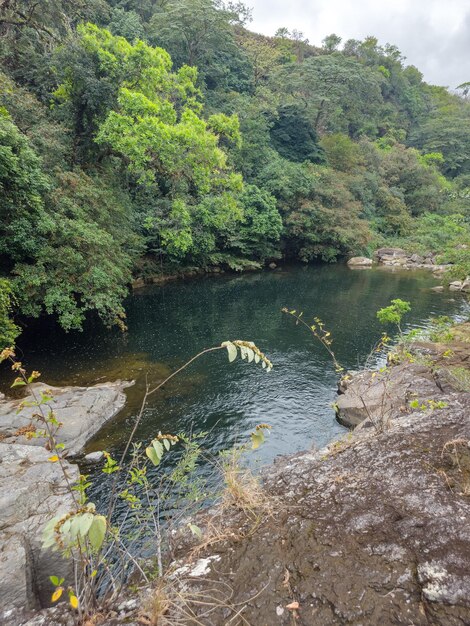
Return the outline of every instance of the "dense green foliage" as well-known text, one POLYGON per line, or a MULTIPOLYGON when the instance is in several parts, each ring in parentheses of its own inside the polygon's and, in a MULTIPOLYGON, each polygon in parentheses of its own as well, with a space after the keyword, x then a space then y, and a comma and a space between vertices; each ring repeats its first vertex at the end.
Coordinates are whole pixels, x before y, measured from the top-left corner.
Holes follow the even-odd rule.
MULTIPOLYGON (((96 311, 107 324, 124 324, 123 300, 133 276, 187 267, 220 265, 235 269, 261 266, 275 258, 334 261, 349 254, 366 254, 376 245, 392 241, 417 252, 436 251, 455 264, 459 276, 469 271, 470 135, 470 105, 466 83, 456 92, 426 84, 417 68, 407 65, 394 45, 381 46, 374 37, 344 42, 335 35, 326 36, 321 47, 312 47, 300 32, 282 28, 271 38, 247 31, 250 12, 242 3, 223 4, 220 0, 92 0, 48 0, 32 4, 24 0, 11 0, 0 7, 0 265, 3 320, 14 305, 23 315, 55 314, 65 329, 80 328, 88 311, 96 311)), ((3 334, 13 338, 14 325, 3 334)))

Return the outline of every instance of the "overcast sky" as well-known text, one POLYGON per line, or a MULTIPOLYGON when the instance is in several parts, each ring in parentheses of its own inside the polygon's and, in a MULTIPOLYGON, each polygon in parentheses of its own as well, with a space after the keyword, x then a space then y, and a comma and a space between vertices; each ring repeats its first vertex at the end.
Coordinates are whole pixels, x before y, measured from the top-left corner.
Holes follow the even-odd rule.
POLYGON ((301 30, 312 44, 318 45, 327 34, 335 33, 345 40, 351 38, 362 39, 369 35, 377 36, 381 44, 390 43, 396 45, 406 58, 406 63, 417 66, 427 82, 455 88, 459 84, 470 80, 470 0, 246 0, 246 5, 253 7, 253 20, 249 29, 272 36, 279 27, 301 30))

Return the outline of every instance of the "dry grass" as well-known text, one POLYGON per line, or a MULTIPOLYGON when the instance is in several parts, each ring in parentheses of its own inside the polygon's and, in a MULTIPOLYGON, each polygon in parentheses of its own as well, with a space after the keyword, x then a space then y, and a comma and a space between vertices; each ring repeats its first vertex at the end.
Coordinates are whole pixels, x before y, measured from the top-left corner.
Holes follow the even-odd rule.
POLYGON ((451 379, 453 386, 460 391, 465 392, 470 392, 470 370, 465 367, 448 367, 447 371, 451 379))
POLYGON ((465 496, 470 496, 470 440, 463 438, 459 438, 447 441, 443 447, 441 454, 441 458, 447 458, 453 470, 457 472, 459 479, 456 481, 460 489, 461 494, 465 496))
POLYGON ((262 485, 260 479, 249 470, 240 467, 236 460, 226 464, 223 469, 223 474, 225 486, 222 501, 222 507, 230 508, 234 507, 243 512, 250 518, 255 518, 259 516, 272 513, 273 509, 273 498, 268 495, 262 485))
POLYGON ((144 602, 137 622, 146 626, 204 626, 221 624, 220 617, 222 613, 226 616, 223 622, 224 626, 255 626, 247 621, 243 616, 246 606, 265 591, 267 585, 258 593, 241 603, 232 603, 233 589, 225 583, 199 578, 195 579, 170 576, 167 580, 161 579, 144 602), (196 581, 198 589, 190 589, 196 581))
POLYGON ((169 623, 166 617, 172 605, 166 584, 162 581, 159 580, 155 588, 146 600, 143 607, 143 612, 140 620, 141 622, 150 626, 163 626, 169 623))

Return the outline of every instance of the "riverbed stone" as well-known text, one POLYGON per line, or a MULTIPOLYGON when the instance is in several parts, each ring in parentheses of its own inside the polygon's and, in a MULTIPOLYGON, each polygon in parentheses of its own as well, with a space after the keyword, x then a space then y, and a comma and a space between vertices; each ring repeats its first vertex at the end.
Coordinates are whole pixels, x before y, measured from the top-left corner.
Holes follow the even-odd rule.
POLYGON ((348 260, 347 265, 350 266, 367 267, 371 267, 373 264, 373 260, 369 258, 365 257, 352 257, 352 258, 348 260))
POLYGON ((104 452, 102 451, 96 451, 88 454, 84 456, 83 461, 83 462, 92 464, 100 462, 104 457, 104 452))
POLYGON ((133 290, 139 289, 145 286, 145 282, 144 278, 140 277, 135 279, 134 279, 131 284, 133 290))
POLYGON ((126 400, 124 389, 134 383, 117 381, 112 383, 104 383, 89 387, 52 387, 42 383, 37 383, 31 386, 32 392, 26 398, 16 399, 5 399, 0 402, 0 434, 5 441, 33 445, 44 446, 45 440, 41 437, 28 439, 25 430, 32 424, 41 429, 41 425, 32 416, 38 411, 37 407, 25 407, 20 409, 22 402, 33 402, 43 393, 50 392, 53 398, 48 404, 62 424, 57 434, 57 441, 65 444, 65 450, 70 458, 82 453, 86 444, 100 429, 105 423, 115 416, 124 405, 126 400))
POLYGON ((403 249, 395 247, 383 247, 375 251, 374 255, 379 258, 386 257, 393 257, 395 258, 406 257, 407 253, 403 249))
MULTIPOLYGON (((49 581, 49 575, 62 576, 70 581, 72 573, 72 564, 63 560, 58 553, 42 548, 42 531, 47 522, 57 514, 64 513, 72 508, 73 499, 68 489, 64 475, 58 463, 49 463, 50 452, 40 447, 0 442, 0 544, 2 548, 0 555, 0 612, 16 607, 31 609, 47 604, 50 598, 51 588, 49 581)), ((77 467, 65 462, 65 468, 72 483, 78 479, 79 471, 77 467)))
POLYGON ((417 254, 412 254, 409 259, 411 263, 420 264, 424 263, 425 258, 417 254))
POLYGON ((463 286, 463 281, 457 280, 458 281, 453 281, 450 283, 449 284, 449 289, 453 291, 461 291, 463 286))

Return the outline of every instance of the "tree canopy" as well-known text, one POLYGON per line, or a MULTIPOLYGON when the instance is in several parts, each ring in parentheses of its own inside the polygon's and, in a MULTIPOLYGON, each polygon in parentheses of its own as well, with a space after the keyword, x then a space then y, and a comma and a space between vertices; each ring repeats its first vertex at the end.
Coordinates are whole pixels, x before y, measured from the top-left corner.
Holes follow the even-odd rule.
POLYGON ((0 311, 3 345, 14 341, 21 316, 53 315, 65 329, 81 329, 87 315, 98 314, 106 324, 125 326, 124 300, 132 280, 159 272, 218 265, 236 270, 262 266, 274 259, 335 261, 351 254, 365 254, 379 244, 398 242, 421 250, 413 233, 420 233, 430 249, 443 253, 465 272, 465 252, 469 237, 470 157, 470 107, 468 82, 452 91, 425 83, 417 67, 407 66, 398 48, 371 38, 343 41, 335 34, 326 35, 320 48, 310 44, 301 31, 281 28, 271 37, 249 31, 250 12, 243 4, 218 0, 92 0, 46 0, 40 3, 11 0, 0 7, 0 311))

